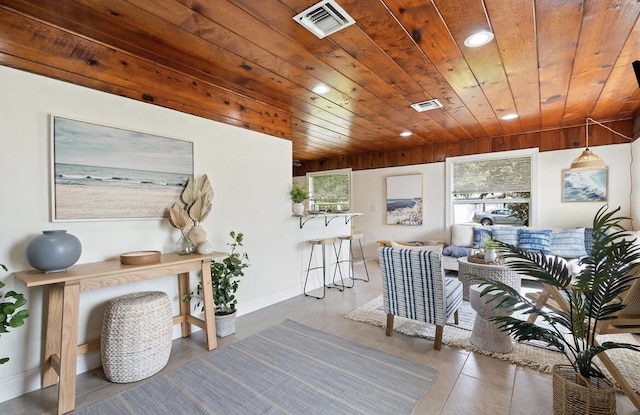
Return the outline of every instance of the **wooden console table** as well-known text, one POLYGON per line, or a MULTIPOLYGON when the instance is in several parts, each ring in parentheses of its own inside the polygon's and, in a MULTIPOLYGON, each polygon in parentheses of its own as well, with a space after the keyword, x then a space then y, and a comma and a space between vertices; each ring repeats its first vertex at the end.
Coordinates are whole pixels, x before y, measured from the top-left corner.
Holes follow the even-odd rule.
POLYGON ((48 305, 44 344, 44 351, 42 373, 42 388, 58 383, 58 413, 63 414, 71 411, 75 408, 76 394, 76 376, 77 356, 100 348, 100 340, 78 345, 78 321, 80 292, 166 276, 177 275, 180 301, 180 315, 173 317, 174 324, 181 324, 182 336, 187 338, 191 333, 191 323, 205 330, 208 351, 217 347, 210 269, 210 259, 225 257, 229 254, 219 252, 215 252, 207 255, 193 255, 162 254, 160 262, 146 265, 122 265, 118 259, 104 262, 81 264, 72 267, 63 272, 47 274, 36 270, 18 272, 14 275, 29 287, 48 286, 48 305), (182 296, 189 293, 189 271, 201 271, 203 286, 204 320, 192 316, 190 312, 190 304, 181 300, 182 296))

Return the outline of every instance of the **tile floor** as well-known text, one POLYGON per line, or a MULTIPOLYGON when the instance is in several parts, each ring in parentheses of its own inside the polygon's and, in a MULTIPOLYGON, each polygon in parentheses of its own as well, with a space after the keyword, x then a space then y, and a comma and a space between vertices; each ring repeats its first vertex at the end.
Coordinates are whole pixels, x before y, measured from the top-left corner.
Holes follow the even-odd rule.
MULTIPOLYGON (((370 282, 356 281, 355 287, 344 292, 329 289, 324 300, 307 298, 301 295, 250 314, 238 317, 236 334, 219 340, 219 348, 288 319, 294 320, 312 327, 332 333, 392 354, 424 364, 439 370, 437 378, 415 410, 415 414, 466 415, 499 415, 552 414, 551 378, 534 370, 517 366, 489 357, 445 346, 439 351, 434 350, 432 341, 395 333, 390 337, 384 336, 384 329, 345 319, 341 315, 352 310, 381 294, 381 283, 377 263, 370 262, 370 272, 372 277, 370 282)), ((100 368, 78 376, 77 408, 82 408, 135 385, 131 384, 114 384, 106 381, 100 368)), ((0 404, 1 414, 55 414, 56 398, 56 387, 49 387, 0 404)), ((167 371, 193 360, 206 353, 202 332, 196 332, 190 338, 174 340, 170 361, 163 371, 167 371)), ((625 395, 617 394, 617 408, 620 415, 640 414, 625 395)), ((360 266, 355 275, 361 276, 362 270, 360 266)))

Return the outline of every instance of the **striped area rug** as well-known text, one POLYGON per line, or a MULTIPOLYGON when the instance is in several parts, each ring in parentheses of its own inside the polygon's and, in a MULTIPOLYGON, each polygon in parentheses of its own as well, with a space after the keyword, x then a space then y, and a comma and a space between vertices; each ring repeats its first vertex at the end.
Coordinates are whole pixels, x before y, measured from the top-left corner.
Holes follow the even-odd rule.
POLYGON ((410 414, 436 377, 436 370, 412 361, 405 360, 327 333, 287 320, 282 324, 208 354, 197 360, 163 375, 153 377, 141 384, 77 412, 82 415, 105 414, 304 414, 410 414))
MULTIPOLYGON (((563 354, 557 351, 531 343, 515 343, 511 353, 496 353, 483 350, 471 344, 470 339, 471 330, 475 319, 475 312, 467 302, 462 302, 459 325, 454 325, 453 321, 447 322, 443 330, 443 344, 453 347, 461 348, 522 366, 530 367, 544 373, 551 373, 552 367, 557 364, 567 364, 568 361, 563 354)), ((640 393, 640 353, 625 349, 617 349, 606 352, 633 388, 640 393)), ((344 315, 345 318, 381 327, 386 327, 386 316, 382 304, 384 299, 380 296, 344 315)), ((396 317, 394 323, 394 331, 410 336, 431 339, 435 338, 435 325, 407 319, 400 317, 396 317)), ((612 341, 635 344, 640 344, 640 335, 626 334, 603 335, 598 337, 599 342, 612 341)), ((616 384, 614 380, 603 365, 599 365, 612 383, 616 384)), ((384 330, 380 330, 380 335, 384 337, 384 330)))

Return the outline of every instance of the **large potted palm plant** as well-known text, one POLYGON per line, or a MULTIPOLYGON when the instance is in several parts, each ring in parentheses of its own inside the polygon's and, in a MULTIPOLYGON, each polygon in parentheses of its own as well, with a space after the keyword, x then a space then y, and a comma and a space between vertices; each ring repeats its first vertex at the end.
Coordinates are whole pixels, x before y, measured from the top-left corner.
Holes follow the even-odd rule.
POLYGON ((538 252, 526 252, 515 246, 501 243, 499 250, 509 267, 517 272, 534 278, 559 290, 567 301, 568 309, 553 310, 545 308, 538 308, 535 303, 505 284, 480 277, 486 285, 482 294, 501 293, 495 307, 512 307, 523 314, 536 314, 551 326, 546 328, 511 316, 498 316, 490 318, 519 340, 539 340, 560 350, 567 358, 569 364, 553 367, 553 396, 554 414, 583 413, 599 414, 615 413, 615 392, 594 360, 596 356, 607 350, 624 348, 640 351, 640 347, 632 344, 607 341, 599 344, 596 337, 599 324, 614 318, 625 307, 619 300, 637 277, 634 268, 640 261, 640 247, 626 232, 620 223, 629 218, 616 216, 620 208, 610 211, 606 205, 598 210, 593 221, 593 241, 589 255, 581 260, 582 266, 579 274, 572 277, 564 261, 538 252), (568 388, 574 391, 572 396, 561 396, 568 388))

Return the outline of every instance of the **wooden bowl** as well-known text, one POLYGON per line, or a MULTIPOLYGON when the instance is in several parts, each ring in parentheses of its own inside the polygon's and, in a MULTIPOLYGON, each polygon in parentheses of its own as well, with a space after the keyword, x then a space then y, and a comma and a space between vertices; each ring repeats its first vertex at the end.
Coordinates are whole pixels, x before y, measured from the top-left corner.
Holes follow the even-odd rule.
POLYGON ((156 263, 160 261, 161 253, 160 251, 136 251, 120 254, 120 260, 121 264, 128 265, 144 265, 149 264, 156 263))

